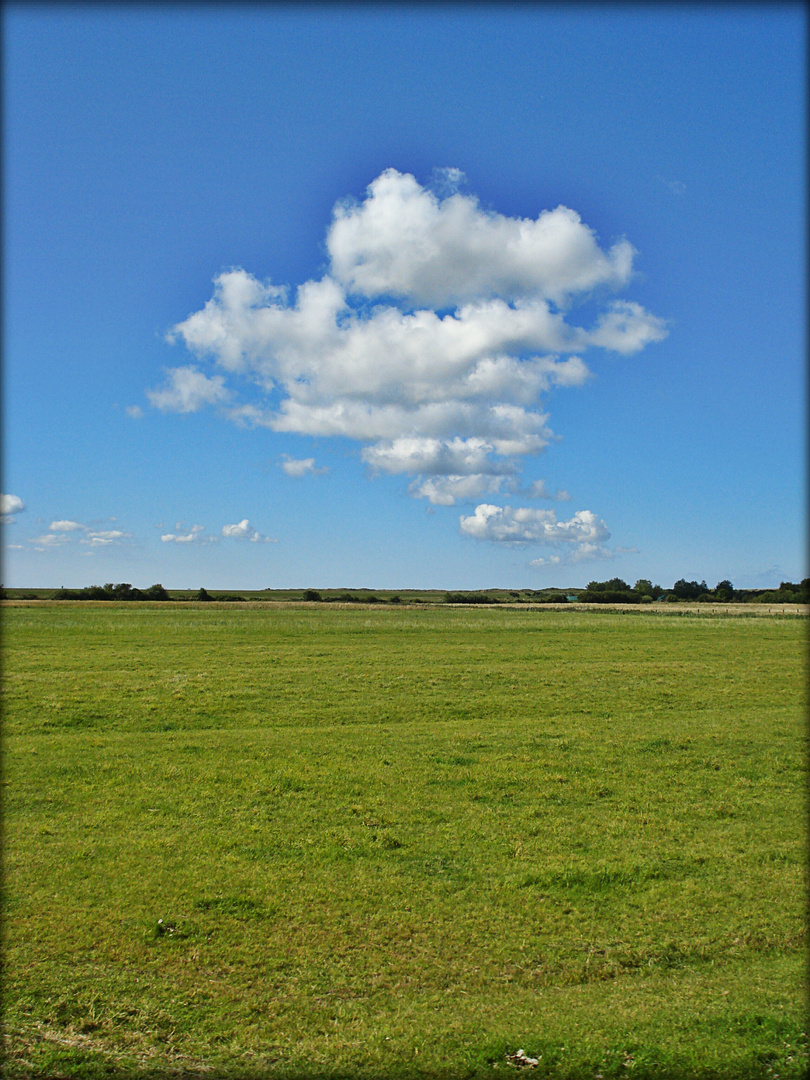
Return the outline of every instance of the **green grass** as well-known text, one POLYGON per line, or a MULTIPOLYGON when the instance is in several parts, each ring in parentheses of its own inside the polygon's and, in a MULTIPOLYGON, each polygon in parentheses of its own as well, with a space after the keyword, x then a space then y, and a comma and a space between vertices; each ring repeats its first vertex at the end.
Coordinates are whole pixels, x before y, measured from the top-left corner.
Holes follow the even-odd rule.
POLYGON ((784 618, 723 618, 504 609, 269 607, 73 603, 5 606, 4 997, 8 1077, 415 1078, 495 1077, 515 1071, 507 1058, 519 1048, 539 1059, 533 1077, 781 1078, 806 1076, 805 620, 784 618))

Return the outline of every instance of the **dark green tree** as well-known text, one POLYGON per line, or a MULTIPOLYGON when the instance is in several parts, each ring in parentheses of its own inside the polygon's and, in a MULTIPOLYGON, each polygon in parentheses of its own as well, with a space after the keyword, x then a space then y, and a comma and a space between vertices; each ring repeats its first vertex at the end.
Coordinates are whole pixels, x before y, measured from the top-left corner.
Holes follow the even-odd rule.
POLYGON ((730 580, 725 579, 717 583, 714 591, 716 599, 721 602, 729 602, 733 599, 734 593, 734 589, 730 580))
POLYGON ((578 595, 578 602, 601 603, 639 603, 641 599, 641 594, 633 589, 621 578, 614 578, 604 582, 590 582, 585 590, 578 595))
POLYGON ((587 587, 587 591, 592 592, 602 591, 619 592, 630 592, 630 586, 622 579, 617 577, 607 581, 601 582, 593 581, 588 583, 587 587))
POLYGON ((697 600, 701 595, 710 592, 705 580, 699 583, 695 581, 688 582, 684 579, 679 579, 673 586, 672 591, 679 599, 688 600, 697 600))

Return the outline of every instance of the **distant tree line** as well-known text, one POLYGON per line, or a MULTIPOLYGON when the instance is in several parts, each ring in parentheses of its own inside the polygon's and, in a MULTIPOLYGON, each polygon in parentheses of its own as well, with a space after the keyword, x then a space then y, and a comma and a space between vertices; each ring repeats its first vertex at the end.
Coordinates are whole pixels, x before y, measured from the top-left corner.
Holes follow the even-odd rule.
POLYGON ((585 590, 578 594, 579 602, 596 603, 634 603, 651 602, 665 595, 666 590, 646 579, 641 579, 631 588, 623 579, 616 577, 603 582, 595 581, 589 582, 585 590))
POLYGON ((444 602, 448 604, 495 604, 499 602, 497 597, 485 592, 475 592, 471 593, 455 592, 445 592, 444 602))
POLYGON ((538 603, 568 603, 568 597, 563 593, 556 594, 538 590, 527 590, 519 591, 511 590, 500 595, 484 592, 445 592, 443 600, 444 604, 465 605, 496 605, 502 603, 512 603, 512 601, 538 603))
POLYGON ((669 591, 647 579, 639 579, 632 588, 619 577, 602 582, 592 581, 578 595, 579 602, 598 603, 648 603, 655 601, 740 602, 810 603, 810 579, 806 578, 800 583, 782 582, 777 590, 737 590, 727 578, 718 582, 714 589, 709 588, 705 580, 700 582, 678 579, 669 591))
POLYGON ((779 588, 774 590, 736 590, 733 597, 737 602, 782 603, 800 603, 805 604, 810 603, 810 578, 805 578, 799 583, 781 582, 779 588))
MULTIPOLYGON (((561 589, 557 588, 510 590, 447 591, 442 600, 447 604, 490 605, 506 602, 550 603, 559 604, 573 601, 608 604, 644 604, 656 601, 673 602, 680 601, 726 603, 810 603, 810 577, 798 583, 783 580, 777 589, 736 589, 729 579, 721 580, 712 590, 705 581, 680 579, 668 590, 646 579, 639 579, 632 587, 621 578, 615 577, 605 581, 590 581, 585 589, 561 589)), ((162 601, 185 599, 201 602, 244 602, 261 597, 221 593, 212 596, 204 587, 195 594, 172 597, 160 583, 141 591, 128 583, 108 584, 77 589, 59 589, 49 595, 56 600, 162 601)), ((312 588, 301 592, 301 600, 320 603, 399 604, 403 602, 399 594, 381 597, 362 589, 360 595, 343 590, 324 594, 312 588)), ((440 601, 440 596, 421 597, 409 594, 407 603, 416 604, 440 601)), ((46 599, 48 590, 20 595, 16 589, 11 593, 21 599, 46 599)), ((0 584, 0 599, 8 599, 7 591, 0 584)))
POLYGON ((397 604, 401 603, 401 598, 398 594, 387 598, 380 598, 373 594, 358 596, 346 591, 324 597, 318 590, 308 589, 302 593, 302 599, 309 602, 323 602, 358 603, 371 604, 386 603, 397 604))
POLYGON ((234 594, 223 593, 213 597, 208 593, 206 589, 201 587, 193 599, 202 602, 218 601, 227 602, 245 602, 245 597, 234 594))
POLYGON ((170 596, 161 584, 155 584, 143 591, 132 586, 129 582, 116 584, 108 583, 103 586, 93 585, 79 590, 61 589, 56 591, 53 598, 57 600, 102 600, 125 601, 170 601, 170 596))
MULTIPOLYGON (((161 584, 156 584, 143 591, 127 583, 114 584, 109 583, 102 586, 94 585, 78 590, 60 589, 54 593, 53 600, 103 600, 126 601, 168 601, 174 599, 161 584)), ((212 597, 205 588, 201 588, 191 599, 198 601, 209 601, 244 602, 244 596, 225 593, 212 597)))

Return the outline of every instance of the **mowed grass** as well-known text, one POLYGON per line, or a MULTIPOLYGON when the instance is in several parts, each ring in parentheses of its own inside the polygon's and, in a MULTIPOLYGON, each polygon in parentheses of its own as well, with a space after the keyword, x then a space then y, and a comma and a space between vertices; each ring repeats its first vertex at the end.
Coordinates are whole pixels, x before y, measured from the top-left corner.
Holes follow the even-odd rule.
POLYGON ((806 1076, 806 620, 522 610, 269 608, 206 604, 46 604, 4 607, 4 1010, 7 1077, 457 1078, 511 1075, 517 1048, 539 1060, 532 1077, 784 1078, 806 1076))

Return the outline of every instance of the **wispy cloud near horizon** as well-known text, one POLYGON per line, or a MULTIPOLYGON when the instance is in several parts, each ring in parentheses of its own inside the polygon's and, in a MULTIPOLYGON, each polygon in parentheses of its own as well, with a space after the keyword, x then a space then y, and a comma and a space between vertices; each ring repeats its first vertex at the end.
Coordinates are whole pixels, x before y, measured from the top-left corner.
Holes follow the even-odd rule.
POLYGON ((314 457, 300 459, 296 459, 284 454, 280 467, 288 476, 298 478, 308 475, 326 475, 329 471, 327 466, 316 466, 314 457))

